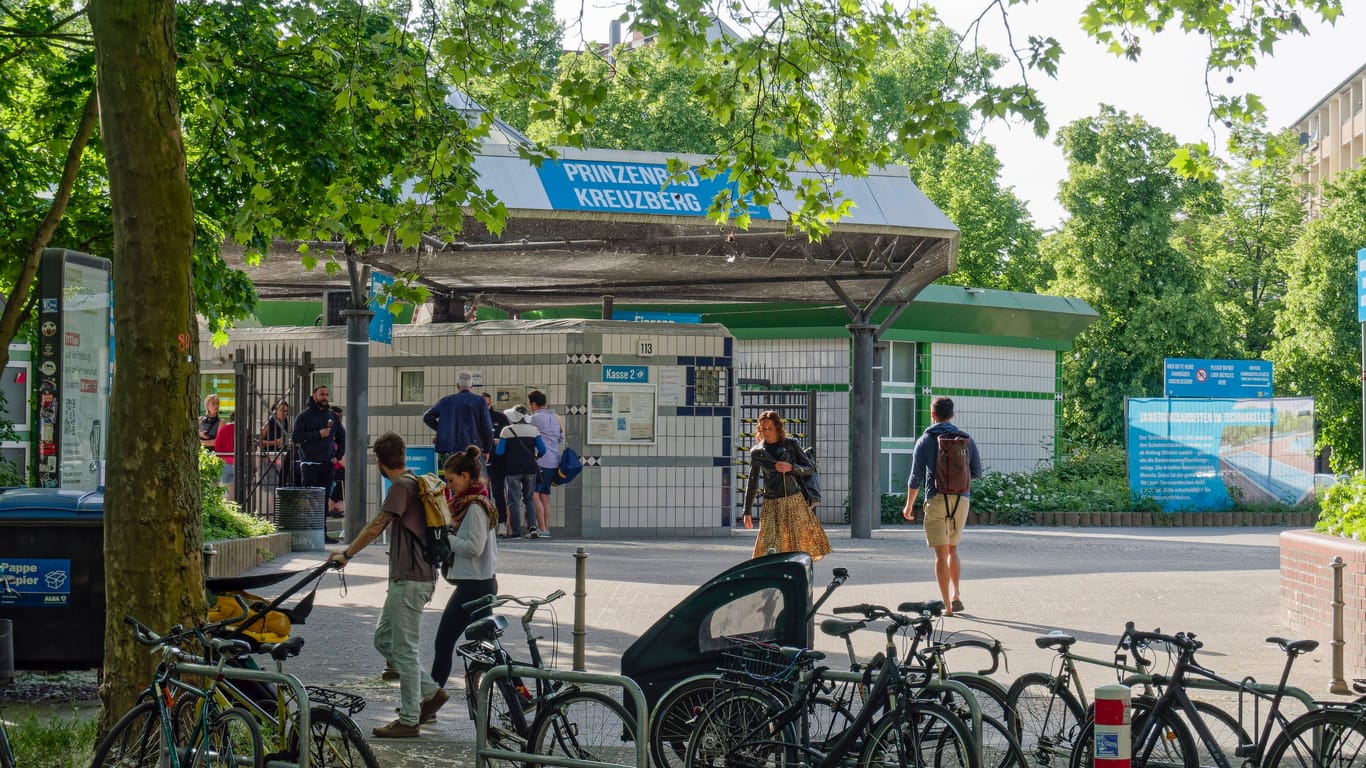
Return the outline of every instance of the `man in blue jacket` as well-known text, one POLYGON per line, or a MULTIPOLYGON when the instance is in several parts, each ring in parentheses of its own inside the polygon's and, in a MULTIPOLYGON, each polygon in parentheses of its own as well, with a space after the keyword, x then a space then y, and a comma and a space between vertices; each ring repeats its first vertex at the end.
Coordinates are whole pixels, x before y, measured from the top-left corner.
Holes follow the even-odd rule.
POLYGON ((924 527, 927 545, 936 551, 935 573, 943 601, 948 608, 946 616, 964 610, 959 587, 961 567, 957 551, 969 508, 969 493, 943 493, 937 488, 935 475, 938 457, 938 438, 944 434, 968 438, 969 475, 973 479, 981 477, 981 461, 975 442, 950 422, 954 415, 954 403, 949 397, 936 397, 932 404, 932 424, 916 442, 903 517, 910 522, 914 519, 914 503, 922 484, 926 487, 924 527))
POLYGON ((299 453, 301 482, 303 486, 324 488, 324 499, 330 495, 334 476, 334 458, 340 458, 344 455, 345 433, 341 418, 330 408, 328 386, 316 386, 306 406, 295 420, 291 437, 299 453))
POLYGON ((443 466, 447 456, 458 451, 463 451, 470 445, 477 445, 486 456, 491 454, 493 446, 492 424, 488 406, 484 399, 470 391, 474 377, 467 369, 457 372, 457 393, 443 397, 423 415, 423 422, 436 432, 435 441, 438 467, 443 466))

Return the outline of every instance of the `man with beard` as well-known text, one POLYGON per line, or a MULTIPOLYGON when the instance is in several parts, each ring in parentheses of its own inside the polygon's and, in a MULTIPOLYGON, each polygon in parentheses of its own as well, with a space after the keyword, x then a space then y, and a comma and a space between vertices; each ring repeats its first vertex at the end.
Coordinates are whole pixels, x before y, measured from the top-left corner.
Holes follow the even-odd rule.
POLYGON ((301 471, 301 485, 308 487, 321 487, 327 494, 332 489, 334 468, 333 459, 344 456, 345 434, 341 419, 332 410, 329 403, 329 388, 323 385, 314 388, 311 397, 303 411, 296 417, 292 434, 292 438, 299 455, 301 471))

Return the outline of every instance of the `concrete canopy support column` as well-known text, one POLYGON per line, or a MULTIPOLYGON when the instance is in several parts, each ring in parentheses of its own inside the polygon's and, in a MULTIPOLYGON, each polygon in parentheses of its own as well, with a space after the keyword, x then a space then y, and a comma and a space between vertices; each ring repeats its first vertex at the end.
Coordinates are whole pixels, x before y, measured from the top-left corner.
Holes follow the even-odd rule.
POLYGON ((852 336, 851 395, 850 399, 851 539, 870 539, 874 521, 880 520, 880 498, 876 491, 880 454, 875 448, 877 438, 881 433, 875 417, 878 410, 872 378, 874 371, 874 347, 877 337, 877 326, 861 323, 846 325, 852 336))
POLYGON ((366 485, 368 462, 368 381, 369 359, 369 325, 374 313, 370 309, 341 311, 347 325, 347 367, 345 416, 346 442, 344 493, 345 506, 344 537, 348 543, 355 540, 367 522, 367 505, 366 485))

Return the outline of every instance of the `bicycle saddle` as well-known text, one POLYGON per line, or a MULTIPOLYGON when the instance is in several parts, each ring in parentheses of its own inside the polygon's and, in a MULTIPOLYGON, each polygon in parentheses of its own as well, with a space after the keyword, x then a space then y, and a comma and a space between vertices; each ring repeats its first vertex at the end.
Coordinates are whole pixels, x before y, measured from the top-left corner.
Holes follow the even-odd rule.
POLYGON ((1314 651, 1319 645, 1319 641, 1310 639, 1295 640, 1293 641, 1278 637, 1268 637, 1265 642, 1277 644, 1283 652, 1290 654, 1301 654, 1314 651))
POLYGON ((830 636, 843 638, 862 628, 866 627, 867 622, 862 620, 845 620, 831 618, 821 621, 820 628, 823 633, 830 636))
POLYGON ((1050 649, 1065 650, 1069 648, 1078 641, 1075 636, 1057 632, 1050 633, 1036 637, 1034 641, 1037 647, 1041 649, 1050 649))
POLYGON ((465 636, 472 641, 481 641, 490 640, 502 634, 509 624, 506 617, 500 614, 495 615, 478 620, 469 625, 465 631, 465 636))
POLYGON ((783 646, 778 649, 779 654, 784 658, 799 663, 805 661, 819 662, 825 658, 825 654, 823 652, 791 646, 783 646))
POLYGON ((934 616, 941 616, 945 607, 944 601, 937 599, 932 600, 913 602, 904 602, 899 605, 897 610, 903 612, 917 614, 928 614, 934 616))
POLYGON ((278 661, 282 661, 299 655, 304 644, 304 637, 296 636, 280 642, 262 644, 259 649, 278 661))

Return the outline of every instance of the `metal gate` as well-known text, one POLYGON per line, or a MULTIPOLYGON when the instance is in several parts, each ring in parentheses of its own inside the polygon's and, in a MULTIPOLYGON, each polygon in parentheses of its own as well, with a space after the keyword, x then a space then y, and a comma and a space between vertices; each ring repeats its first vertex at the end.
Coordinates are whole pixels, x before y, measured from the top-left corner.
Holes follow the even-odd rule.
MULTIPOLYGON (((769 410, 776 411, 783 420, 787 434, 809 449, 814 448, 816 440, 816 393, 812 391, 792 390, 740 389, 739 426, 735 434, 735 450, 736 462, 739 467, 736 474, 737 488, 733 496, 737 510, 736 520, 743 516, 744 490, 748 482, 749 462, 749 450, 757 441, 756 428, 760 414, 769 410)), ((758 520, 759 512, 756 508, 752 513, 758 520)))
POLYGON ((310 353, 291 346, 278 345, 273 349, 238 349, 234 360, 237 400, 234 416, 235 431, 233 496, 244 512, 275 521, 275 488, 298 485, 298 465, 292 438, 293 419, 306 404, 311 392, 310 381, 314 368, 310 353))

